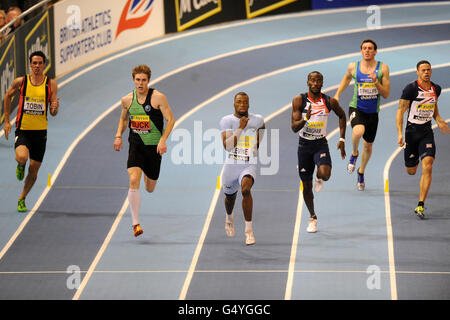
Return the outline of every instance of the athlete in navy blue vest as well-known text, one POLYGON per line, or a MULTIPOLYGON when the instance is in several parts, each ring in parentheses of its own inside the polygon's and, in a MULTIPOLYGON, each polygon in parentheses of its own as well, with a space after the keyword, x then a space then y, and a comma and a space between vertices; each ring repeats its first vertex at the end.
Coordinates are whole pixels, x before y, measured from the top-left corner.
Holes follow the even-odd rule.
POLYGON ((308 75, 307 84, 309 91, 303 94, 297 95, 292 102, 291 129, 295 132, 299 132, 298 159, 298 167, 300 178, 303 183, 303 197, 306 205, 310 213, 310 218, 308 223, 307 232, 313 233, 317 231, 317 216, 314 209, 314 203, 313 186, 312 179, 315 167, 317 166, 314 188, 314 192, 320 192, 324 182, 330 178, 332 162, 326 137, 328 115, 331 110, 339 117, 340 139, 337 145, 337 149, 340 149, 342 159, 345 159, 345 142, 346 120, 345 112, 339 105, 337 100, 321 93, 321 89, 323 85, 323 75, 317 71, 313 71, 308 75))
POLYGON ((397 113, 396 120, 398 135, 398 143, 400 147, 405 147, 404 156, 405 165, 407 173, 411 175, 415 175, 419 164, 419 157, 422 162, 422 176, 420 180, 420 191, 418 204, 414 211, 417 216, 422 219, 424 218, 424 203, 430 187, 432 178, 432 168, 435 157, 436 148, 431 123, 432 119, 434 118, 442 134, 450 133, 449 126, 439 114, 437 103, 441 91, 441 87, 430 80, 432 72, 431 65, 428 61, 422 60, 416 64, 418 79, 408 84, 404 89, 401 96, 397 113), (407 122, 405 130, 405 135, 402 134, 403 122, 403 116, 408 109, 407 122))

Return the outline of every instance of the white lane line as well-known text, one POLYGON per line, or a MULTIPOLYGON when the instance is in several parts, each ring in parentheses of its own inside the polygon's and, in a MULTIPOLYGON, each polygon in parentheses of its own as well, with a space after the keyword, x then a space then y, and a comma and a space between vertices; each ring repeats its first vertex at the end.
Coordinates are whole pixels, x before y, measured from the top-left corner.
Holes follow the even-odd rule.
MULTIPOLYGON (((122 274, 126 273, 129 274, 152 273, 187 273, 189 270, 97 270, 92 273, 101 274, 122 274)), ((272 270, 196 270, 195 273, 288 273, 290 270, 277 270, 272 270)), ((21 272, 0 272, 0 275, 27 275, 60 274, 67 274, 67 271, 23 271, 21 272)), ((367 270, 295 270, 294 273, 363 273, 367 274, 367 270)), ((450 271, 396 271, 396 274, 411 274, 418 275, 416 274, 439 275, 450 275, 450 271)), ((390 270, 380 270, 379 273, 390 273, 390 270)), ((81 270, 76 272, 83 273, 87 273, 88 271, 81 270)))
POLYGON ((126 210, 128 206, 128 199, 126 199, 109 232, 102 245, 95 258, 91 264, 82 282, 74 295, 73 300, 78 300, 80 296, 92 275, 96 267, 108 245, 126 210))

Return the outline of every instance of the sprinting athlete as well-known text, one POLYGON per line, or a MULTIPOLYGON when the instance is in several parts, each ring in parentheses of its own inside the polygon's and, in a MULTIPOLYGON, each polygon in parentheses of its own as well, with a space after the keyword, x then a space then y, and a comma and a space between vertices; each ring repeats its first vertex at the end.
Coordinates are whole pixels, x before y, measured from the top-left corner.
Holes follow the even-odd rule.
POLYGON ((424 219, 424 204, 431 184, 432 176, 432 167, 434 162, 436 150, 433 131, 431 125, 432 118, 434 118, 442 134, 450 133, 449 126, 439 114, 437 102, 441 91, 441 87, 431 81, 432 68, 430 62, 423 60, 417 63, 416 67, 418 76, 417 80, 408 84, 404 89, 401 96, 397 113, 396 120, 398 135, 398 143, 401 148, 405 146, 404 155, 405 166, 408 174, 415 175, 419 164, 419 158, 422 162, 422 175, 420 181, 420 186, 419 201, 417 206, 414 211, 419 218, 424 219), (403 122, 403 117, 406 110, 408 110, 407 121, 404 139, 402 134, 403 122))
POLYGON ((30 159, 28 172, 21 195, 19 197, 17 210, 20 212, 26 212, 27 208, 24 200, 32 188, 37 178, 44 156, 46 148, 48 119, 47 118, 49 105, 51 115, 56 116, 59 109, 59 99, 57 96, 58 87, 55 80, 49 78, 43 73, 46 65, 46 55, 41 51, 34 51, 29 57, 31 73, 22 77, 16 78, 6 93, 4 100, 5 120, 4 131, 7 140, 11 129, 10 119, 10 106, 14 97, 18 92, 20 95, 19 104, 16 119, 15 144, 15 159, 18 164, 16 170, 16 176, 19 181, 24 180, 26 162, 30 159))
POLYGON ((363 149, 360 168, 357 171, 357 186, 358 190, 363 191, 365 187, 364 173, 368 162, 372 154, 372 149, 376 134, 378 125, 378 117, 380 102, 380 96, 387 98, 390 92, 389 67, 385 64, 374 59, 377 52, 377 44, 371 39, 362 40, 361 47, 362 60, 358 62, 353 62, 348 65, 347 71, 342 80, 334 98, 339 101, 339 96, 348 86, 353 78, 354 82, 354 92, 352 101, 350 102, 349 117, 353 131, 352 136, 352 153, 347 168, 348 173, 353 173, 355 169, 357 160, 359 153, 358 149, 361 137, 363 140, 363 149))
POLYGON ((299 132, 298 159, 298 168, 300 177, 303 183, 303 197, 310 214, 310 218, 308 223, 307 232, 314 233, 317 231, 317 216, 314 209, 314 199, 312 179, 315 168, 317 165, 314 187, 314 192, 321 192, 324 182, 330 179, 332 164, 328 143, 326 138, 328 117, 331 110, 339 117, 340 137, 337 147, 341 152, 342 160, 346 157, 345 148, 346 116, 344 111, 339 105, 337 100, 320 92, 323 85, 323 75, 317 71, 313 71, 308 76, 307 81, 309 92, 295 96, 292 103, 291 129, 295 132, 299 132))
POLYGON ((133 81, 135 85, 135 90, 121 99, 122 110, 114 142, 114 149, 119 152, 122 147, 122 135, 128 125, 130 129, 129 134, 129 152, 127 164, 127 168, 129 176, 129 184, 128 199, 132 216, 132 227, 135 238, 144 232, 139 222, 139 215, 141 198, 139 189, 142 173, 144 174, 145 189, 150 193, 154 191, 160 172, 160 168, 162 156, 167 150, 166 141, 174 125, 175 121, 172 112, 165 95, 149 86, 151 71, 147 65, 140 65, 133 68, 132 73, 133 81), (167 126, 164 131, 164 118, 167 122, 167 126))
POLYGON ((234 106, 235 112, 222 118, 220 122, 220 127, 224 147, 227 152, 227 156, 222 177, 223 190, 225 194, 225 199, 226 219, 225 226, 226 234, 230 237, 235 236, 233 208, 239 188, 243 196, 242 205, 245 221, 245 241, 246 245, 251 245, 255 244, 255 239, 252 224, 252 219, 253 199, 251 194, 251 190, 256 176, 257 162, 257 152, 262 135, 259 130, 265 129, 264 119, 261 115, 249 113, 249 96, 244 92, 238 92, 234 98, 234 106))

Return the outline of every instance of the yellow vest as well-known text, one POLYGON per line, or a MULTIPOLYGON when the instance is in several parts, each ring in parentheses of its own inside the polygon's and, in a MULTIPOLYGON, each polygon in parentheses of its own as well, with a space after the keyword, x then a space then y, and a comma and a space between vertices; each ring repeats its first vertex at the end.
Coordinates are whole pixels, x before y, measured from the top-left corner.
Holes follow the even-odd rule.
POLYGON ((49 80, 46 75, 43 82, 41 85, 35 86, 31 83, 30 75, 25 76, 20 89, 20 99, 16 122, 16 128, 22 130, 47 130, 47 110, 51 92, 49 80))

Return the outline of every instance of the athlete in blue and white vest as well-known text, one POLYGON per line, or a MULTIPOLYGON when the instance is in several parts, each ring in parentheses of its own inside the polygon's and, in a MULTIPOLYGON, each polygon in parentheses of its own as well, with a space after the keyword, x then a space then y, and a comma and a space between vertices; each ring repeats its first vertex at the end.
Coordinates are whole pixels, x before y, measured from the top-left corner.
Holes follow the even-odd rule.
POLYGON ((225 196, 226 222, 225 225, 226 232, 229 237, 233 237, 235 233, 233 220, 234 216, 233 211, 237 193, 240 187, 243 197, 242 205, 245 221, 245 229, 246 245, 253 245, 255 241, 252 225, 252 212, 253 202, 251 191, 256 174, 258 146, 263 134, 260 129, 265 129, 264 119, 261 115, 248 113, 249 105, 249 96, 244 92, 238 92, 234 98, 234 106, 235 112, 222 118, 220 122, 220 128, 224 147, 227 152, 222 178, 222 185, 225 196))
POLYGON ((431 65, 428 61, 422 60, 416 64, 418 79, 408 84, 404 89, 401 96, 397 113, 396 120, 398 135, 398 143, 401 148, 405 146, 404 155, 405 166, 408 174, 413 175, 416 173, 419 162, 419 157, 422 162, 422 176, 420 182, 420 187, 419 202, 414 211, 417 216, 422 219, 424 218, 424 203, 430 187, 432 178, 432 168, 435 157, 436 150, 434 136, 431 124, 432 119, 434 118, 442 134, 450 133, 449 126, 439 114, 437 103, 441 91, 441 87, 431 81, 431 76, 432 72, 431 65), (405 131, 405 141, 403 141, 403 116, 408 109, 407 123, 405 131))

